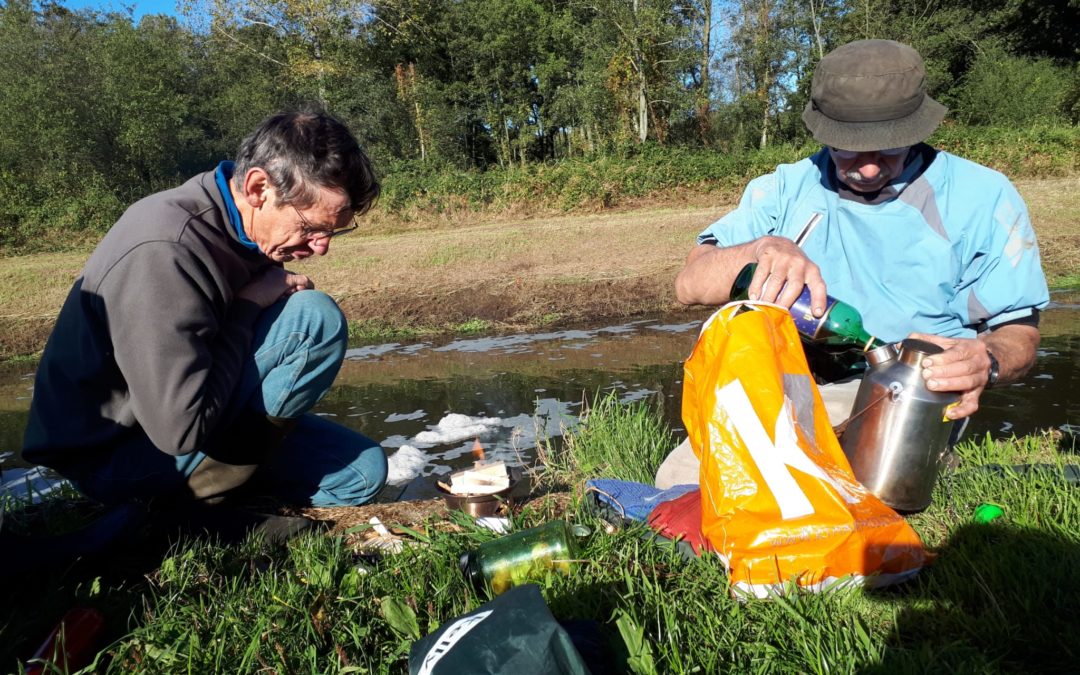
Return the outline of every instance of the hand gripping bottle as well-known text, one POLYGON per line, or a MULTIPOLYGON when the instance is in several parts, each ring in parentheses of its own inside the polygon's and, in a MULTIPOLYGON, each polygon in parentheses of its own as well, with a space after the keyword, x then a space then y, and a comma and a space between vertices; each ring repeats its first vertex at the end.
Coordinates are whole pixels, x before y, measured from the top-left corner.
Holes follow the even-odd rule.
MULTIPOLYGON (((864 352, 880 346, 885 343, 870 335, 863 326, 861 314, 853 306, 827 295, 824 311, 820 318, 815 318, 811 310, 811 298, 809 288, 804 286, 802 293, 790 308, 797 330, 811 343, 828 347, 856 347, 864 352)), ((732 301, 747 300, 751 281, 757 268, 757 263, 748 263, 740 272, 733 283, 730 295, 732 301)))

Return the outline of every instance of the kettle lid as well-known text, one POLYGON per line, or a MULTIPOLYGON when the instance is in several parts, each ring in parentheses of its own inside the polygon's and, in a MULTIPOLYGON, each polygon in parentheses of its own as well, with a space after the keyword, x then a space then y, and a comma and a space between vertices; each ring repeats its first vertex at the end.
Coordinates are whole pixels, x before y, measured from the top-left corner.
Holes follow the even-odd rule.
POLYGON ((925 356, 933 355, 943 352, 944 348, 934 343, 925 340, 914 338, 907 338, 902 341, 900 350, 899 359, 904 364, 917 367, 925 356))

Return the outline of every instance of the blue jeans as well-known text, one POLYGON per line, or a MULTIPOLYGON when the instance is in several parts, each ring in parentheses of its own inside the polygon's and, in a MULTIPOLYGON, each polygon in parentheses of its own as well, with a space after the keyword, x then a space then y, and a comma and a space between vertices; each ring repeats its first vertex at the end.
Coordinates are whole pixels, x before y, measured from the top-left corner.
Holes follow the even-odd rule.
MULTIPOLYGON (((252 350, 223 418, 224 425, 232 424, 245 413, 295 420, 296 424, 276 451, 260 465, 251 481, 262 491, 298 505, 329 506, 362 504, 372 499, 385 484, 388 469, 385 453, 379 444, 350 429, 307 412, 327 393, 341 366, 347 344, 347 322, 335 302, 323 292, 309 290, 295 293, 262 311, 256 323, 252 350)), ((185 481, 208 456, 201 450, 178 458, 159 451, 143 433, 114 449, 105 463, 64 473, 81 492, 106 503, 141 500, 184 489, 185 481)))

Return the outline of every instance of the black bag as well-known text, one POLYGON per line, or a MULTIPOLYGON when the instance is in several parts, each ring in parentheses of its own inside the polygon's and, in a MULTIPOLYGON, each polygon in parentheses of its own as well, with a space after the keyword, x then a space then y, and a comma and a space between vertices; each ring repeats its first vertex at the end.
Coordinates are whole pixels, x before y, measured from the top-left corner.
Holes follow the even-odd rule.
POLYGON ((445 623, 435 632, 414 643, 410 651, 409 664, 410 675, 453 675, 515 673, 563 675, 589 675, 589 671, 568 634, 554 618, 535 584, 526 584, 511 589, 474 611, 445 623))

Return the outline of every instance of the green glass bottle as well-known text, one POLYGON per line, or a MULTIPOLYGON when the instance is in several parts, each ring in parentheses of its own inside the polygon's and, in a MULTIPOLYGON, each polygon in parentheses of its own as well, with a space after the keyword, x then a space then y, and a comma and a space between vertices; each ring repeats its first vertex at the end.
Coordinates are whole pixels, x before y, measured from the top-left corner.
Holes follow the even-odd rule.
MULTIPOLYGON (((789 310, 793 317, 798 331, 811 343, 828 347, 848 348, 857 347, 864 352, 886 343, 869 334, 863 326, 861 314, 853 306, 827 295, 825 310, 820 318, 814 316, 811 310, 811 301, 809 288, 804 286, 802 293, 789 310)), ((733 283, 730 296, 732 301, 748 300, 749 288, 757 266, 757 263, 748 263, 740 272, 733 283)))
POLYGON ((489 587, 494 595, 499 595, 514 586, 543 579, 550 573, 569 575, 577 557, 576 541, 565 521, 555 520, 542 526, 524 530, 483 543, 476 549, 462 554, 459 565, 466 578, 477 588, 489 587))

